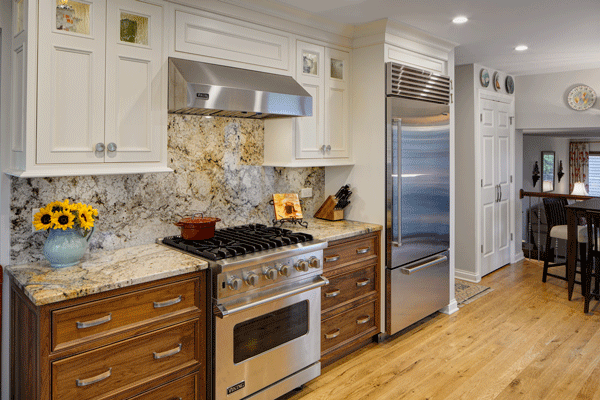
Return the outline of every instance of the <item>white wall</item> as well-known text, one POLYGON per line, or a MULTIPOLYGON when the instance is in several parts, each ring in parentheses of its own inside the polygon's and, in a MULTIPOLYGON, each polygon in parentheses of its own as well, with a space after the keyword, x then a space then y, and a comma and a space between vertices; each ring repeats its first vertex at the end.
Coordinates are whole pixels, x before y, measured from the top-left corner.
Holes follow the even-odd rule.
POLYGON ((591 109, 584 111, 575 111, 570 108, 567 101, 567 96, 571 89, 578 85, 587 85, 591 87, 600 95, 600 69, 587 69, 587 70, 520 76, 515 78, 515 91, 519 91, 516 100, 516 129, 525 129, 550 131, 555 130, 576 129, 597 130, 600 134, 600 99, 595 104, 591 109))
POLYGON ((569 194, 569 138, 527 135, 523 136, 523 170, 522 174, 523 180, 523 190, 530 192, 537 192, 541 191, 541 178, 533 188, 532 173, 535 161, 537 161, 541 173, 541 151, 555 151, 555 189, 552 193, 569 194), (559 183, 557 175, 560 160, 563 162, 563 169, 564 175, 559 183))
MULTIPOLYGON (((9 135, 9 114, 10 80, 11 30, 11 0, 0 0, 0 128, 0 169, 8 168, 10 146, 9 135)), ((0 362, 2 375, 0 382, 1 389, 0 398, 9 399, 9 298, 8 281, 5 275, 3 284, 2 297, 2 321, 1 325, 2 345, 0 362)), ((9 236, 10 229, 9 217, 10 181, 7 175, 0 173, 0 264, 7 265, 9 258, 9 247, 10 243, 9 236)))

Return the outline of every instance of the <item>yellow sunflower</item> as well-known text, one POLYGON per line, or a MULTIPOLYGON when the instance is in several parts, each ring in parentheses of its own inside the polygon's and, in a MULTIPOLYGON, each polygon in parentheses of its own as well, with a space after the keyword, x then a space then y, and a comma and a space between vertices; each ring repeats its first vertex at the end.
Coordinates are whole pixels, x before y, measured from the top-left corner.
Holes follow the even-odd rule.
POLYGON ((72 228, 74 224, 75 220, 75 216, 70 209, 64 209, 66 210, 54 212, 52 215, 52 220, 55 229, 61 229, 65 230, 68 228, 72 228))
POLYGON ((53 201, 46 206, 46 208, 50 209, 52 212, 61 211, 62 211, 62 208, 63 202, 57 201, 53 201))
POLYGON ((52 216, 52 209, 49 205, 43 208, 40 208, 40 211, 35 214, 34 217, 33 224, 36 230, 45 230, 49 229, 53 227, 52 216))
POLYGON ((79 215, 78 217, 79 221, 79 225, 84 229, 91 229, 94 225, 94 219, 92 215, 91 209, 88 209, 84 207, 83 207, 78 210, 79 211, 79 215))

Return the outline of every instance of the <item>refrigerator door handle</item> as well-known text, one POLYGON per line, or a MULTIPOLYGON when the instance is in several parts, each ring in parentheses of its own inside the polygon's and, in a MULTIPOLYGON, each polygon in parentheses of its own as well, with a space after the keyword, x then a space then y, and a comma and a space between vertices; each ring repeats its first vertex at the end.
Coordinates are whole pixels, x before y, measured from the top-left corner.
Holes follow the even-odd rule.
POLYGON ((402 149, 401 142, 401 119, 396 118, 392 120, 392 135, 396 136, 397 144, 397 150, 396 155, 392 153, 395 158, 397 168, 395 172, 397 181, 398 182, 397 193, 393 193, 397 200, 396 210, 397 214, 397 218, 391 222, 397 225, 397 235, 393 235, 392 241, 392 245, 399 248, 402 244, 402 234, 401 230, 402 226, 401 201, 402 176, 401 161, 402 161, 401 154, 402 149))
POLYGON ((412 263, 404 267, 401 267, 400 270, 403 274, 408 275, 420 271, 447 261, 448 260, 447 256, 440 256, 433 260, 423 263, 412 263))

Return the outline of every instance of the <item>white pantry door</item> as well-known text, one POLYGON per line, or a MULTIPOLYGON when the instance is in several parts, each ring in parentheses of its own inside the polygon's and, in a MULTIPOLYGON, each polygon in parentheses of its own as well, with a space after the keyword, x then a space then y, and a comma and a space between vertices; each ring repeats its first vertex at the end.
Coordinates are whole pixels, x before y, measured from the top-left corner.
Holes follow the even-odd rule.
POLYGON ((482 229, 481 244, 481 276, 485 275, 509 263, 510 259, 510 160, 510 105, 506 103, 484 99, 480 99, 481 168, 482 229))

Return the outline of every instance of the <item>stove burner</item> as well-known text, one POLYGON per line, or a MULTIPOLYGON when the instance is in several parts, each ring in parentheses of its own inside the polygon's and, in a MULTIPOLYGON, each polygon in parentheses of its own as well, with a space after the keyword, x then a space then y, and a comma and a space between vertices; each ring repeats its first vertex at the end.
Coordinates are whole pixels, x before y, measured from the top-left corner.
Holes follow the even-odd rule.
POLYGON ((279 247, 305 242, 313 240, 312 235, 275 227, 269 227, 259 224, 251 224, 233 227, 216 230, 214 238, 197 241, 186 240, 179 236, 173 236, 164 238, 163 243, 180 249, 185 251, 214 261, 279 247))

